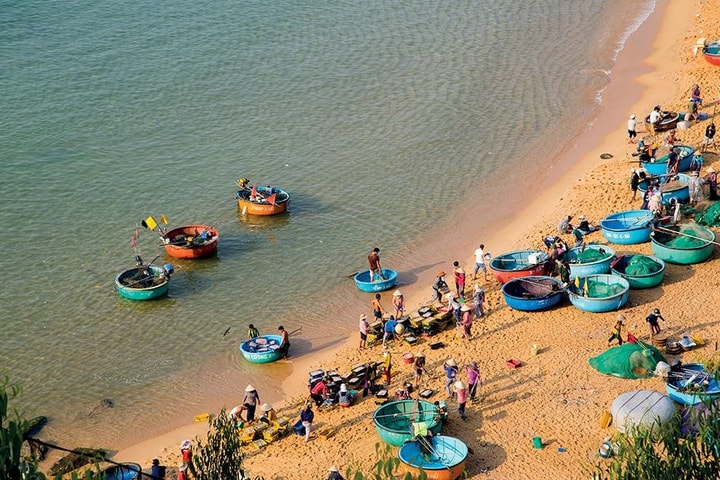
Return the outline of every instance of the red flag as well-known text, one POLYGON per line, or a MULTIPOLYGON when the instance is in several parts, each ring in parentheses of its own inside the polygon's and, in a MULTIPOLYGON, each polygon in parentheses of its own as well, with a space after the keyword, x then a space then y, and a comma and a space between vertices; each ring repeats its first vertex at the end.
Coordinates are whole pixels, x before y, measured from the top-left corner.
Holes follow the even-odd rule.
POLYGON ((134 248, 136 245, 135 238, 131 238, 131 246, 134 248))
POLYGON ((274 206, 276 206, 275 199, 276 201, 276 195, 274 192, 272 195, 268 196, 265 200, 269 203, 274 206))

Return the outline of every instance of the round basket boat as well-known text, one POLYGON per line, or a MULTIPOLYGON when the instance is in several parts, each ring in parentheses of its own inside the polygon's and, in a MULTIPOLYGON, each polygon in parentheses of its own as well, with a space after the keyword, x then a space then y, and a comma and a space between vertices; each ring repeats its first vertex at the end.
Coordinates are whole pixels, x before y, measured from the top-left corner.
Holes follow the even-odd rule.
POLYGON ((503 284, 515 278, 530 276, 541 276, 545 271, 545 263, 547 259, 547 254, 539 250, 519 250, 502 254, 495 257, 490 261, 490 268, 495 278, 499 283, 503 284))
POLYGON ((187 225, 171 229, 164 237, 164 247, 167 254, 175 258, 192 259, 196 259, 206 257, 216 253, 219 236, 217 229, 206 225, 187 225))
POLYGON ((379 407, 373 414, 373 421, 378 435, 384 442, 396 446, 400 446, 414 436, 413 423, 426 422, 428 431, 434 434, 438 434, 442 425, 439 409, 435 404, 421 400, 402 400, 387 403, 379 407))
POLYGON ((413 479, 425 478, 431 480, 454 480, 460 478, 465 469, 469 450, 466 444, 457 438, 439 435, 428 438, 420 437, 416 440, 405 443, 400 449, 398 453, 401 471, 410 474, 413 479))
POLYGON ((162 267, 149 265, 143 268, 136 267, 124 271, 115 278, 116 289, 120 295, 131 300, 151 300, 159 298, 168 293, 170 277, 174 270, 172 264, 167 264, 162 267))
POLYGON ((142 469, 141 465, 134 463, 124 463, 119 465, 113 465, 106 468, 101 471, 98 476, 92 478, 103 478, 107 480, 134 480, 142 477, 142 469))
POLYGON ((611 266, 611 272, 627 280, 631 289, 638 289, 653 288, 660 284, 663 280, 666 266, 664 261, 656 257, 652 256, 635 254, 631 255, 621 255, 611 266))
POLYGON ((366 270, 359 272, 354 275, 354 280, 359 290, 366 292, 378 292, 387 290, 396 286, 398 274, 396 271, 389 269, 382 269, 383 274, 383 278, 376 277, 374 281, 371 281, 370 276, 370 270, 366 270))
MULTIPOLYGON (((669 203, 671 199, 675 199, 681 203, 685 203, 689 201, 689 175, 680 173, 676 176, 677 180, 668 181, 670 177, 663 177, 660 179, 661 187, 661 195, 663 203, 669 203)), ((638 190, 644 195, 648 187, 648 180, 644 180, 638 184, 638 190)))
MULTIPOLYGON (((678 172, 683 172, 689 170, 691 165, 693 155, 695 150, 692 146, 682 145, 677 145, 672 148, 678 154, 678 172)), ((667 173, 667 166, 669 158, 669 153, 653 161, 647 162, 641 162, 642 167, 651 175, 663 175, 667 173)))
POLYGON ((502 286, 502 291, 506 304, 514 309, 522 311, 538 311, 548 309, 556 305, 561 301, 564 290, 562 282, 554 277, 544 276, 528 276, 510 280, 502 286))
POLYGON ((277 335, 261 335, 255 338, 250 339, 240 343, 239 348, 242 355, 248 362, 259 364, 273 362, 282 358, 282 354, 279 349, 282 342, 281 336, 277 335))
POLYGON ((569 298, 572 304, 577 308, 583 311, 594 313, 606 312, 619 309, 627 303, 629 296, 629 284, 627 280, 617 275, 601 274, 581 278, 577 278, 567 289, 569 298))
POLYGON ((706 369, 703 363, 688 363, 683 364, 679 372, 671 372, 666 384, 666 390, 669 397, 679 404, 692 406, 703 402, 714 401, 720 398, 720 384, 717 377, 706 369))
POLYGON ((713 253, 715 235, 712 230, 697 224, 681 224, 671 228, 663 227, 659 230, 654 231, 651 235, 652 248, 655 255, 666 262, 676 264, 693 264, 705 261, 713 253))
POLYGON ((570 278, 573 279, 577 277, 586 277, 590 275, 609 273, 611 264, 615 258, 615 250, 609 246, 603 245, 589 244, 584 246, 572 248, 565 253, 565 258, 570 268, 570 278))
POLYGON ((651 223, 654 217, 653 213, 648 210, 628 210, 611 214, 601 220, 600 225, 603 235, 609 242, 622 245, 636 244, 648 242, 650 238, 651 228, 651 223))
POLYGON ((253 199, 253 189, 248 188, 244 188, 238 191, 236 195, 239 210, 242 215, 258 215, 262 216, 275 215, 286 212, 288 208, 290 197, 286 191, 278 187, 264 186, 255 186, 255 196, 253 199))

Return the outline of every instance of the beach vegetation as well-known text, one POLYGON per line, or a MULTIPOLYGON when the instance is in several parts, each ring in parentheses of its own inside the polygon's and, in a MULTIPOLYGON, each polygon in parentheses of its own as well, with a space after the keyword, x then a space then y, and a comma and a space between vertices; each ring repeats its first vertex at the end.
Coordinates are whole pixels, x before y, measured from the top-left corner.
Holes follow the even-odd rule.
MULTIPOLYGON (((403 475, 398 474, 398 469, 400 461, 394 448, 387 444, 375 443, 375 449, 376 461, 369 470, 363 468, 360 462, 356 461, 348 465, 345 478, 348 480, 412 480, 412 476, 408 471, 403 475)), ((419 480, 427 480, 427 474, 421 470, 419 476, 415 477, 419 480)))
POLYGON ((701 408, 687 407, 682 422, 679 417, 675 421, 650 429, 646 427, 634 427, 612 439, 612 456, 597 465, 592 477, 595 480, 626 480, 642 478, 685 480, 715 480, 720 477, 720 421, 718 417, 720 410, 715 404, 708 404, 701 408))

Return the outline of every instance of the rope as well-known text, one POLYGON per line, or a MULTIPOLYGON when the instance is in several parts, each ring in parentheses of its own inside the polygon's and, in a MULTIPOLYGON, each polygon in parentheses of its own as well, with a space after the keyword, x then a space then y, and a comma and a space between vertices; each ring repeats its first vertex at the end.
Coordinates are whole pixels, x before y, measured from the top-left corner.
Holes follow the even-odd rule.
POLYGON ((701 241, 717 245, 720 245, 720 243, 707 239, 695 236, 685 233, 666 228, 658 225, 654 228, 671 234, 679 235, 687 237, 701 241))

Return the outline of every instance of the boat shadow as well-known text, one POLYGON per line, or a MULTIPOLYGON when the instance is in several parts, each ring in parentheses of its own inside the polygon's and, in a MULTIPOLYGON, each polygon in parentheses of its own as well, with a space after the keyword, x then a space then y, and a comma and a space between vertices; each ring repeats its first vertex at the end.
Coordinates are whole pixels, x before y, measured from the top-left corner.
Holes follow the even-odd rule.
MULTIPOLYGON (((412 269, 400 272, 398 272, 398 286, 401 286, 413 284, 417 282, 420 274, 426 271, 434 269, 439 269, 448 262, 437 262, 435 263, 422 265, 412 269)), ((428 292, 431 288, 431 285, 428 285, 428 292)), ((449 280, 447 284, 450 284, 449 280)))

